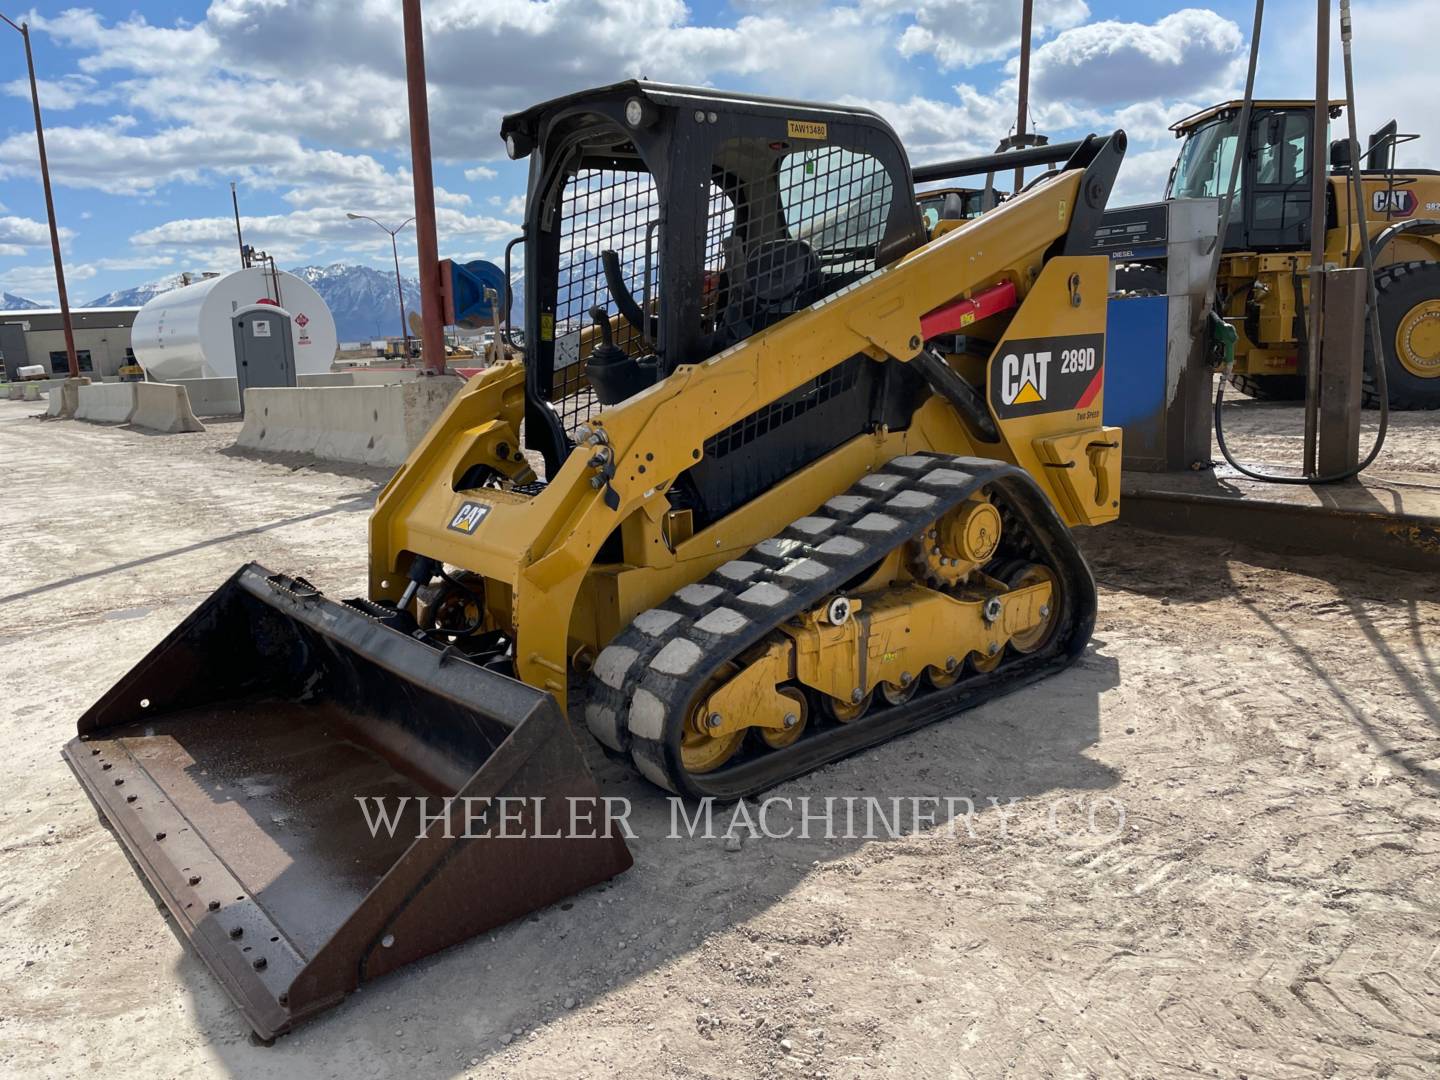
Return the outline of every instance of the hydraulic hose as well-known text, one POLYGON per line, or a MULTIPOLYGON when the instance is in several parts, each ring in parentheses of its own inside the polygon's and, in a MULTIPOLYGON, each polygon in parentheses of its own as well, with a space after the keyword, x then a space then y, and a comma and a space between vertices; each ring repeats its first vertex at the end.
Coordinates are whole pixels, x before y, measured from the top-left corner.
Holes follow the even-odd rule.
MULTIPOLYGON (((1228 366, 1217 383, 1214 407, 1214 429, 1217 445, 1228 464, 1244 476, 1265 482, 1288 484, 1327 484, 1351 479, 1370 466, 1383 448, 1389 424, 1388 382, 1379 327, 1378 300, 1362 179, 1355 104, 1352 49, 1353 24, 1349 0, 1340 0, 1342 45, 1350 154, 1349 185, 1353 196, 1360 243, 1361 262, 1366 274, 1367 294, 1366 326, 1369 334, 1380 409, 1379 424, 1373 444, 1366 456, 1354 467, 1337 473, 1313 478, 1260 473, 1239 463, 1230 452, 1223 433, 1222 409, 1228 366)), ((1263 0, 1257 0, 1237 153, 1232 163, 1228 196, 1217 240, 1214 268, 1218 268, 1218 260, 1228 224, 1240 163, 1248 155, 1249 125, 1263 11, 1263 0)), ((1316 348, 1318 343, 1311 341, 1307 347, 1316 348)), ((1212 268, 1211 290, 1216 276, 1212 268)))

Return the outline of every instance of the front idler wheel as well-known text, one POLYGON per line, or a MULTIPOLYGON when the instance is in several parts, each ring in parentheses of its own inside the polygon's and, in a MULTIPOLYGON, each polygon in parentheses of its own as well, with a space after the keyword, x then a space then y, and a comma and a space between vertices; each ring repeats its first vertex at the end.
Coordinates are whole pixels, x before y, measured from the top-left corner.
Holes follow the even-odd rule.
POLYGON ((698 775, 714 771, 724 765, 740 748, 748 729, 743 727, 728 733, 717 735, 710 734, 719 723, 719 717, 710 713, 708 704, 711 697, 737 670, 734 664, 728 664, 710 680, 698 695, 686 718, 682 731, 680 751, 681 763, 686 772, 698 775))

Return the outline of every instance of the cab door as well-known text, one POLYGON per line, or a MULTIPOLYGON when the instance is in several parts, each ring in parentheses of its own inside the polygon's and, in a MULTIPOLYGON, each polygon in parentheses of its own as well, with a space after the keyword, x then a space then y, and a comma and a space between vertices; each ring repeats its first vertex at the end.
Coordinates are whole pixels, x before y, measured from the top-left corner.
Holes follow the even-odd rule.
POLYGON ((1265 111, 1252 120, 1247 170, 1247 245, 1255 250, 1278 249, 1290 250, 1308 246, 1311 201, 1310 146, 1313 109, 1297 108, 1265 111))

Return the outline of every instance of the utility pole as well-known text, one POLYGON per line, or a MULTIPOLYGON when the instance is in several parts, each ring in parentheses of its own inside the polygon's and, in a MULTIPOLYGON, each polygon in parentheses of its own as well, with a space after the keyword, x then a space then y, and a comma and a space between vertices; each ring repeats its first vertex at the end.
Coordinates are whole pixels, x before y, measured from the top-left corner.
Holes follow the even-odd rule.
POLYGON ((416 222, 418 267, 421 287, 422 321, 422 367, 432 374, 445 374, 446 362, 432 164, 431 159, 421 6, 420 0, 403 0, 403 17, 416 222))
MULTIPOLYGON (((1023 0, 1018 87, 1018 107, 1016 131, 1016 147, 1025 146, 1024 137, 1027 130, 1028 90, 1033 14, 1033 0, 1023 0)), ((1014 182, 1014 191, 1018 193, 1024 185, 1024 167, 1020 166, 1015 169, 1014 182)))
POLYGON ((406 315, 402 281, 398 259, 398 248, 395 235, 416 219, 412 217, 393 229, 384 225, 373 217, 347 212, 348 219, 368 221, 376 225, 392 239, 392 255, 394 259, 396 282, 404 344, 404 353, 407 363, 410 355, 410 335, 406 315))
POLYGON ((37 83, 29 33, 28 23, 17 24, 4 15, 0 15, 0 19, 21 34, 24 42, 32 99, 42 183, 47 210, 53 257, 70 377, 78 378, 80 374, 62 262, 61 250, 43 133, 43 128, 37 83))
POLYGON ((1317 441, 1318 429, 1325 273, 1325 239, 1326 227, 1328 142, 1330 10, 1332 0, 1317 0, 1316 81, 1315 100, 1311 141, 1311 262, 1308 275, 1310 285, 1307 334, 1305 419, 1304 426, 1303 472, 1306 477, 1317 477, 1317 441))
POLYGON ((238 202, 237 183, 231 180, 230 185, 239 253, 242 269, 248 268, 245 253, 238 202))

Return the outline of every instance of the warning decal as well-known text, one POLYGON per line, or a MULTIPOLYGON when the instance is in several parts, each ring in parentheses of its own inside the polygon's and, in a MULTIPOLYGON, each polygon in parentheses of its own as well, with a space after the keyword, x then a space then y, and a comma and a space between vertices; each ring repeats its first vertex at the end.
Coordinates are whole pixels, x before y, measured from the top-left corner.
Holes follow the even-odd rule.
POLYGON ((1002 420, 1051 412, 1086 409, 1097 398, 1103 384, 1104 334, 1093 334, 1004 341, 997 349, 990 366, 988 385, 990 402, 995 415, 1002 420))

